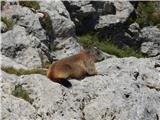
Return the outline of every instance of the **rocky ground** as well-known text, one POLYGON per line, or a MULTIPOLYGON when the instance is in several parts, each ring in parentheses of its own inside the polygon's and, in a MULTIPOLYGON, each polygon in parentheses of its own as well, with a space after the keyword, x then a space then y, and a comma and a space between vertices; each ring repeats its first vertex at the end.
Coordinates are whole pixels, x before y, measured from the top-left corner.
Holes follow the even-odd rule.
POLYGON ((160 30, 157 25, 152 25, 142 26, 135 22, 130 23, 126 28, 128 19, 134 15, 136 3, 124 2, 116 1, 112 2, 96 1, 81 1, 77 2, 68 0, 69 1, 39 1, 36 8, 26 7, 18 2, 6 2, 4 6, 1 9, 1 34, 2 38, 1 45, 1 61, 2 59, 1 67, 4 68, 11 67, 17 69, 21 69, 28 70, 32 69, 43 68, 46 64, 62 58, 79 52, 84 47, 79 44, 79 39, 76 34, 83 34, 92 31, 101 32, 102 36, 107 37, 111 34, 122 46, 129 47, 135 47, 148 56, 148 58, 139 58, 132 57, 124 58, 120 58, 104 53, 106 59, 96 64, 96 67, 100 75, 86 77, 81 80, 72 79, 70 80, 72 87, 68 88, 51 81, 44 75, 37 74, 23 75, 10 74, 2 70, 1 71, 1 108, 2 112, 1 116, 3 120, 12 120, 16 119, 25 120, 105 120, 160 120, 160 45, 160 30))
POLYGON ((78 120, 109 120, 113 119, 118 120, 158 120, 160 115, 160 95, 160 64, 159 57, 152 59, 138 59, 134 57, 130 57, 128 58, 110 58, 101 62, 96 64, 97 69, 101 75, 87 77, 80 81, 74 79, 70 80, 72 87, 71 88, 67 88, 57 83, 54 83, 47 79, 46 76, 36 74, 32 75, 23 75, 19 77, 15 75, 8 74, 2 71, 2 119, 13 119, 30 119, 65 120, 69 120, 73 119, 78 120), (30 98, 33 99, 32 104, 20 98, 15 97, 11 94, 16 85, 22 85, 23 88, 28 91, 30 98))

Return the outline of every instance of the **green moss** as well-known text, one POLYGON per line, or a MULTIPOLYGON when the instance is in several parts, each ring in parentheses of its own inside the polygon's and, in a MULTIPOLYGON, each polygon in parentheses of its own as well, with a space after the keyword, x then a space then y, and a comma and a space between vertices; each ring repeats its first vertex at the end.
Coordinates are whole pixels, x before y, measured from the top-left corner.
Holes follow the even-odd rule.
POLYGON ((16 85, 14 90, 12 91, 12 95, 14 95, 16 97, 21 98, 31 103, 33 102, 33 99, 30 98, 28 92, 21 86, 23 85, 16 85))
POLYGON ((134 56, 140 58, 140 57, 144 57, 145 56, 141 53, 137 51, 136 52, 133 48, 129 48, 123 49, 125 48, 120 48, 116 42, 113 42, 115 41, 110 38, 110 39, 103 40, 105 39, 100 39, 97 34, 90 34, 91 33, 84 35, 78 37, 80 37, 80 41, 79 41, 82 46, 87 47, 94 47, 94 46, 100 49, 105 52, 110 54, 115 55, 118 57, 125 57, 134 56))
POLYGON ((13 20, 6 17, 1 17, 1 21, 5 23, 7 27, 8 30, 12 29, 15 24, 13 20))
POLYGON ((20 69, 16 69, 12 67, 2 67, 1 69, 6 72, 10 74, 15 74, 19 76, 22 75, 36 74, 39 74, 46 75, 46 70, 45 70, 41 68, 34 69, 28 70, 20 69))
POLYGON ((40 6, 38 2, 36 1, 19 1, 19 3, 22 7, 23 6, 35 9, 35 10, 40 9, 40 6))

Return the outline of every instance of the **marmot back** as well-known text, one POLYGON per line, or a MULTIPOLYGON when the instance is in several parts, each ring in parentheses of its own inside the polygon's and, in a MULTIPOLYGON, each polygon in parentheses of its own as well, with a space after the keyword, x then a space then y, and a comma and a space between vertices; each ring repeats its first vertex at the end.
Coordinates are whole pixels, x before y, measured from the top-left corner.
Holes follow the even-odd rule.
POLYGON ((47 74, 48 78, 55 82, 61 83, 62 81, 67 79, 70 78, 74 78, 79 79, 87 75, 96 75, 97 73, 97 71, 95 67, 95 62, 99 61, 105 58, 103 56, 102 54, 98 49, 94 48, 90 49, 87 49, 82 51, 78 54, 68 57, 67 57, 55 62, 56 63, 51 64, 48 70, 47 74))

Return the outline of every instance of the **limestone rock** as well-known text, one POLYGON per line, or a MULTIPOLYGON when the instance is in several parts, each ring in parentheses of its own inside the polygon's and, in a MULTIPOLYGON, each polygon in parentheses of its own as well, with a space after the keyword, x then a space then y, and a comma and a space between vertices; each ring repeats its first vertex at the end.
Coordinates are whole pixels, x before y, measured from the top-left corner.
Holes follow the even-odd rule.
POLYGON ((132 13, 134 9, 131 3, 126 1, 125 2, 117 1, 95 1, 78 1, 80 2, 73 1, 67 0, 69 1, 63 1, 63 2, 70 14, 72 19, 76 25, 76 26, 77 33, 85 33, 86 31, 93 30, 101 29, 112 26, 112 25, 116 25, 120 23, 124 23, 129 17, 131 13, 132 13))
POLYGON ((79 52, 81 52, 79 51, 83 48, 79 45, 78 40, 78 38, 76 37, 71 37, 65 40, 60 38, 58 38, 54 41, 57 43, 56 48, 54 51, 54 53, 57 59, 59 59, 73 55, 79 52))
POLYGON ((144 41, 141 46, 141 51, 149 56, 155 56, 160 54, 160 30, 155 26, 151 26, 147 27, 144 27, 141 31, 142 34, 141 37, 143 40, 144 41))
POLYGON ((98 23, 95 27, 95 29, 103 28, 108 27, 111 25, 115 25, 119 23, 123 23, 128 19, 130 15, 133 11, 134 9, 130 2, 114 1, 113 3, 115 7, 116 11, 116 14, 114 15, 106 15, 100 16, 98 23))
MULTIPOLYGON (((33 111, 36 110, 34 115, 38 116, 42 119, 50 119, 67 120, 74 119, 79 120, 83 119, 90 120, 122 119, 123 120, 156 119, 160 117, 160 108, 156 106, 160 106, 159 95, 160 86, 159 71, 155 68, 158 68, 159 58, 144 58, 138 59, 134 57, 128 58, 110 58, 96 64, 97 69, 100 75, 86 77, 81 81, 73 79, 68 81, 72 84, 72 88, 67 88, 57 83, 55 83, 49 80, 44 76, 40 75, 23 75, 19 77, 2 72, 2 77, 4 80, 2 87, 2 89, 7 88, 7 84, 10 81, 15 81, 9 83, 13 86, 18 84, 22 85, 24 89, 28 92, 30 97, 34 100, 32 104, 26 108, 30 111, 31 108, 34 107, 33 111)), ((24 116, 28 116, 26 111, 26 114, 22 114, 20 117, 24 116)), ((4 109, 9 107, 9 104, 5 104, 6 106, 4 109)), ((18 116, 19 114, 15 112, 14 116, 18 116)), ((5 92, 5 94, 9 94, 9 92, 5 92)), ((11 115, 14 112, 10 112, 11 115)), ((15 100, 18 101, 19 99, 15 100)), ((15 105, 14 104, 13 109, 15 105)))
POLYGON ((19 98, 17 98, 11 95, 3 94, 2 93, 1 105, 2 111, 1 115, 2 114, 1 118, 4 120, 13 119, 11 120, 24 119, 28 119, 33 120, 38 119, 36 120, 40 119, 38 117, 38 115, 36 115, 36 111, 34 107, 30 105, 31 104, 19 98))
POLYGON ((1 26, 0 24, 1 28, 1 32, 3 33, 7 31, 7 27, 5 23, 1 21, 0 22, 1 26))
POLYGON ((18 69, 27 69, 27 67, 23 65, 18 63, 12 59, 3 55, 1 55, 1 61, 2 59, 1 63, 2 61, 1 66, 1 67, 5 67, 4 68, 8 67, 12 67, 18 69))
POLYGON ((41 9, 40 10, 44 12, 47 12, 49 15, 52 22, 52 26, 55 33, 56 37, 69 37, 75 34, 74 29, 75 31, 75 26, 73 22, 71 20, 69 14, 65 8, 65 7, 61 1, 41 1, 40 4, 41 9))
POLYGON ((2 11, 2 17, 8 17, 6 18, 11 19, 17 23, 15 24, 17 24, 24 27, 25 28, 27 33, 30 34, 32 34, 42 41, 45 41, 46 39, 46 37, 44 29, 42 28, 40 23, 39 20, 38 16, 29 9, 30 8, 19 6, 21 5, 9 5, 7 9, 3 10, 2 11))
POLYGON ((18 63, 23 65, 27 67, 37 67, 42 65, 41 60, 41 59, 38 52, 38 47, 41 45, 40 40, 35 37, 31 35, 27 35, 25 28, 17 25, 15 25, 13 29, 3 34, 2 35, 2 46, 1 50, 3 55, 12 59, 18 63))
POLYGON ((54 31, 55 36, 54 45, 54 49, 53 51, 57 59, 63 58, 64 57, 69 56, 76 53, 80 51, 81 47, 82 48, 78 42, 78 39, 75 34, 75 24, 72 22, 69 14, 65 7, 61 1, 41 1, 40 4, 41 8, 40 10, 48 13, 52 22, 52 27, 54 31))

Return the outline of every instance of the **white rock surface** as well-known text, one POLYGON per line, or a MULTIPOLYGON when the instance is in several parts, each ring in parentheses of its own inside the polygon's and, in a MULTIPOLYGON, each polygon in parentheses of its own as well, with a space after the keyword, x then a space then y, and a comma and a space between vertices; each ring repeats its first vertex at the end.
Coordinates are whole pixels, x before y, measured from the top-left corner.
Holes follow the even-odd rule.
POLYGON ((4 68, 8 67, 12 67, 16 69, 27 69, 27 67, 23 65, 16 62, 12 59, 3 55, 1 55, 1 67, 5 67, 4 68))
POLYGON ((0 20, 0 25, 1 29, 0 27, 2 33, 6 32, 7 31, 7 27, 5 23, 1 21, 0 20))
MULTIPOLYGON (((40 57, 39 54, 38 47, 41 43, 39 39, 31 35, 27 35, 25 28, 17 25, 15 25, 13 29, 13 30, 8 31, 2 34, 2 45, 1 52, 2 50, 2 55, 6 55, 4 56, 8 57, 14 61, 25 66, 29 68, 30 67, 38 67, 42 66, 42 62, 40 57)), ((4 62, 3 62, 4 64, 6 63, 4 62)), ((1 60, 4 61, 6 60, 1 60)), ((5 64, 4 66, 6 66, 5 64)))
POLYGON ((141 51, 149 56, 155 56, 160 54, 160 29, 159 29, 155 26, 150 26, 148 27, 144 27, 141 31, 142 34, 141 37, 143 40, 144 41, 141 46, 141 51))
MULTIPOLYGON (((71 88, 67 88, 57 83, 55 83, 49 80, 44 76, 40 75, 26 75, 18 77, 2 72, 2 81, 3 79, 2 89, 6 95, 11 94, 7 90, 3 90, 4 88, 7 89, 8 84, 14 85, 21 84, 26 91, 28 92, 30 97, 34 100, 32 104, 28 105, 26 101, 13 97, 17 100, 15 100, 14 105, 10 104, 3 103, 4 109, 2 116, 7 118, 12 115, 14 117, 18 116, 19 114, 15 108, 15 107, 20 101, 24 103, 19 109, 22 110, 27 105, 27 113, 19 115, 22 118, 26 118, 33 119, 36 115, 36 119, 59 120, 72 120, 70 119, 81 120, 83 119, 88 120, 104 120, 108 119, 123 120, 140 120, 144 119, 153 120, 157 120, 160 116, 160 98, 160 71, 156 68, 160 68, 160 61, 159 57, 153 58, 143 58, 139 59, 132 57, 128 58, 110 58, 96 64, 97 69, 101 75, 86 77, 81 81, 73 79, 69 80, 73 86, 71 88), (7 108, 12 107, 13 105, 13 110, 9 113, 7 112, 7 108)), ((10 97, 6 96, 5 101, 9 101, 10 97)))
POLYGON ((40 3, 41 11, 46 12, 48 13, 52 22, 52 26, 54 30, 56 37, 69 37, 75 34, 75 27, 74 23, 71 20, 68 12, 65 7, 61 1, 41 1, 40 3))
POLYGON ((54 53, 57 59, 59 59, 68 56, 72 55, 80 51, 82 48, 78 42, 78 39, 75 34, 75 24, 72 22, 69 14, 65 7, 61 1, 42 1, 40 2, 41 10, 41 11, 46 12, 48 13, 52 22, 52 26, 56 37, 54 41, 55 47, 54 53))
POLYGON ((98 24, 95 26, 95 29, 104 28, 104 27, 108 27, 113 24, 122 23, 124 23, 129 17, 132 12, 133 12, 134 8, 131 4, 132 3, 130 3, 126 1, 125 2, 123 1, 114 1, 113 3, 116 9, 116 14, 114 15, 108 15, 100 16, 98 24))

